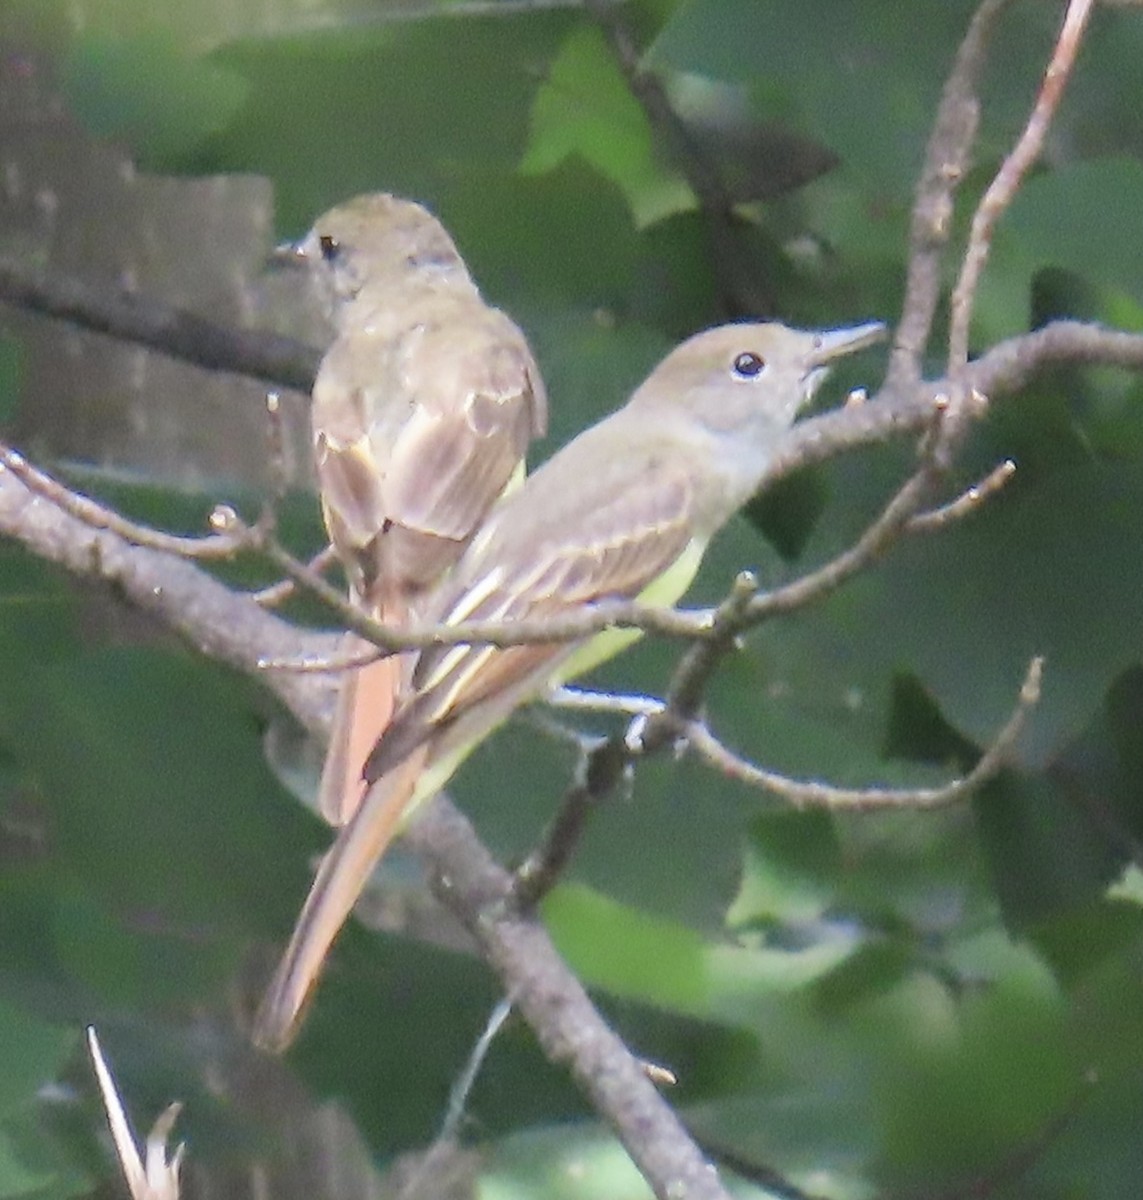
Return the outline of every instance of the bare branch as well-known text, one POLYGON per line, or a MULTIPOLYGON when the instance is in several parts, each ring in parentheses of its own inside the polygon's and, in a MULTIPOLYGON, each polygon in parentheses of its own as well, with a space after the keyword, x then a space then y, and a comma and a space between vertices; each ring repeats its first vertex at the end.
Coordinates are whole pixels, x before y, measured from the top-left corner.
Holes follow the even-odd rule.
MULTIPOLYGON (((700 707, 707 686, 722 659, 733 649, 736 639, 749 622, 749 613, 758 588, 758 581, 753 574, 744 571, 736 579, 729 595, 715 612, 709 636, 691 645, 675 671, 668 694, 666 712, 672 719, 689 719, 700 707)), ((656 717, 651 717, 642 733, 643 742, 653 745, 656 739, 656 717)), ((671 737, 670 729, 664 725, 664 733, 671 737)))
POLYGON ((908 523, 907 531, 911 533, 928 533, 937 531, 975 512, 988 500, 1000 492, 1015 475, 1016 465, 1012 459, 1006 459, 983 479, 971 486, 952 501, 928 512, 916 514, 908 523))
MULTIPOLYGON (((643 1073, 605 1026, 535 923, 513 911, 510 876, 494 867, 459 817, 442 801, 409 831, 408 838, 430 862, 440 893, 470 926, 551 1057, 568 1063, 593 1100, 619 1130, 630 1151, 664 1195, 672 1181, 683 1180, 695 1196, 721 1196, 717 1182, 643 1073)), ((257 606, 249 597, 234 595, 185 558, 131 544, 110 528, 98 528, 31 490, 8 469, 0 471, 0 533, 17 538, 34 552, 80 575, 113 582, 123 595, 180 633, 207 654, 253 673, 260 659, 296 657, 303 634, 257 606)), ((799 425, 775 467, 773 475, 861 444, 931 427, 938 384, 926 385, 799 425)), ((994 397, 1021 385, 1039 365, 1067 357, 1143 367, 1143 339, 1067 322, 1003 345, 969 368, 969 383, 987 388, 994 397)), ((277 674, 263 676, 295 714, 315 729, 329 718, 331 683, 277 674)), ((308 644, 325 653, 341 639, 318 636, 308 644)), ((576 637, 604 623, 591 613, 576 637)), ((628 748, 615 761, 614 778, 620 779, 628 748)), ((600 777, 613 770, 600 758, 600 777)))
POLYGON ((969 365, 965 377, 968 384, 993 399, 1018 392, 1042 369, 1058 364, 1118 366, 1132 370, 1143 370, 1143 335, 1110 330, 1100 326, 1076 321, 1061 320, 1053 322, 1035 331, 1000 343, 969 365))
POLYGON ((1012 714, 970 772, 961 778, 936 788, 907 789, 869 788, 846 789, 814 781, 799 781, 755 765, 727 748, 701 722, 691 722, 684 729, 687 744, 708 763, 723 774, 739 782, 771 792, 791 807, 799 810, 821 808, 831 811, 865 812, 889 808, 931 809, 950 805, 972 794, 997 775, 1006 764, 1031 710, 1039 702, 1043 665, 1042 659, 1036 657, 1030 664, 1012 714))
MULTIPOLYGON (((322 578, 316 568, 295 558, 268 536, 240 523, 237 517, 219 509, 222 533, 244 547, 255 546, 274 560, 289 577, 321 599, 348 629, 352 629, 387 653, 426 647, 459 644, 521 645, 541 641, 576 640, 608 628, 636 628, 662 636, 688 640, 711 637, 716 609, 675 610, 654 608, 635 603, 607 603, 560 618, 518 622, 509 627, 497 622, 474 622, 446 627, 390 631, 347 602, 338 589, 322 578)), ((1063 361, 1110 364, 1143 370, 1143 337, 1076 322, 1056 322, 1040 330, 1002 343, 968 368, 967 416, 979 415, 982 392, 994 398, 1019 390, 1043 366, 1063 361)), ((852 448, 931 428, 936 410, 951 408, 942 380, 846 407, 799 424, 786 439, 767 476, 767 485, 801 467, 836 456, 852 448)), ((787 588, 754 597, 747 614, 751 625, 805 603, 842 582, 883 549, 902 522, 923 503, 926 480, 914 480, 850 552, 787 588)), ((267 674, 326 672, 358 665, 336 649, 332 662, 321 654, 313 664, 298 656, 295 642, 286 653, 265 653, 256 665, 267 674)), ((115 526, 127 539, 151 544, 181 555, 200 539, 176 539, 172 542, 120 519, 115 526)), ((112 530, 105 509, 88 510, 49 489, 43 493, 94 528, 112 530)), ((9 532, 21 537, 18 519, 9 532)), ((316 639, 313 644, 328 647, 333 643, 316 639)), ((943 425, 952 428, 948 411, 943 425)))
POLYGON ((182 1105, 174 1102, 157 1118, 142 1148, 144 1154, 136 1144, 116 1083, 104 1056, 94 1027, 87 1026, 88 1048, 104 1105, 113 1142, 132 1200, 180 1200, 179 1176, 185 1148, 181 1142, 168 1157, 168 1140, 182 1105))
POLYGON ((897 808, 931 809, 950 805, 972 794, 997 775, 1005 765, 1033 707, 1039 702, 1044 660, 1032 659, 1011 715, 967 775, 936 788, 907 789, 868 787, 846 789, 817 781, 800 781, 754 764, 723 745, 704 722, 681 715, 666 704, 638 697, 636 728, 646 728, 649 734, 606 739, 586 755, 579 777, 565 793, 545 832, 516 872, 513 889, 516 902, 524 912, 535 907, 563 876, 578 846, 587 821, 638 759, 659 752, 669 745, 689 749, 722 775, 751 787, 767 791, 792 808, 858 812, 897 808))
MULTIPOLYGON (((408 839, 426 859, 444 900, 476 932, 490 960, 553 1060, 567 1065, 609 1121, 662 1197, 673 1193, 674 1180, 682 1180, 694 1197, 726 1200, 714 1170, 708 1166, 636 1061, 602 1020, 537 923, 510 913, 510 876, 496 867, 468 825, 440 796, 409 832, 408 839)), ((249 597, 234 594, 190 561, 128 542, 110 529, 97 529, 27 489, 13 474, 0 471, 0 534, 15 537, 36 554, 79 575, 113 582, 125 597, 185 637, 206 655, 253 673, 260 656, 296 654, 303 633, 260 608, 249 597)), ((314 729, 326 728, 334 704, 330 681, 263 675, 279 697, 302 722, 314 729)), ((338 638, 311 634, 315 646, 331 647, 338 638)))
MULTIPOLYGON (((58 564, 76 576, 111 583, 124 598, 178 634, 205 655, 251 674, 256 673, 260 655, 297 656, 310 648, 316 653, 327 652, 341 640, 337 635, 307 633, 261 609, 246 597, 235 593, 184 558, 132 543, 113 530, 95 527, 61 508, 58 504, 32 492, 10 470, 0 470, 0 535, 13 537, 39 557, 58 564)), ((334 684, 333 680, 305 680, 289 676, 263 675, 265 684, 309 729, 324 730, 332 712, 334 684)))
MULTIPOLYGON (((286 579, 250 594, 252 599, 264 608, 273 608, 281 605, 296 593, 298 586, 294 580, 286 579)), ((331 546, 328 546, 307 563, 309 570, 321 575, 336 563, 336 553, 331 546)))
POLYGON ((969 332, 975 291, 990 252, 993 232, 999 220, 1014 198, 1026 174, 1038 156, 1075 61, 1093 5, 1093 0, 1070 0, 1063 24, 1031 115, 1016 145, 1004 161, 980 202, 974 215, 961 273, 952 292, 949 339, 948 373, 953 379, 961 376, 968 361, 969 332))
POLYGON ((893 388, 914 384, 921 379, 921 361, 929 336, 940 292, 942 254, 951 234, 954 194, 966 172, 979 121, 980 106, 977 92, 987 47, 996 19, 1011 0, 983 0, 973 17, 944 88, 917 188, 911 222, 905 296, 901 317, 895 333, 886 385, 893 388))
POLYGON ((496 1038, 512 1013, 513 1006, 510 998, 502 997, 496 1004, 462 1071, 451 1088, 446 1114, 436 1139, 437 1143, 448 1144, 459 1141, 465 1109, 479 1073, 496 1038))
POLYGON ((125 341, 151 348, 165 355, 208 370, 222 371, 308 392, 312 384, 320 356, 318 351, 289 338, 263 331, 246 331, 218 325, 192 313, 165 305, 151 297, 138 297, 104 287, 93 287, 72 278, 29 277, 10 265, 0 265, 0 301, 125 341))
POLYGON ((609 796, 639 751, 620 737, 600 740, 583 758, 577 772, 577 778, 562 796, 554 814, 535 845, 514 873, 512 888, 514 902, 522 912, 532 911, 551 890, 567 868, 581 839, 583 831, 594 809, 609 796))
POLYGON ((508 986, 515 1007, 533 1029, 549 1061, 566 1066, 597 1111, 605 1117, 660 1200, 686 1195, 689 1200, 727 1200, 715 1167, 708 1163, 669 1105, 663 1099, 642 1064, 600 1018, 582 986, 563 963, 539 921, 516 908, 512 876, 496 864, 480 844, 466 820, 454 809, 435 803, 411 827, 405 837, 426 864, 437 896, 471 931, 487 961, 508 986))
POLYGON ((572 687, 562 686, 550 690, 543 699, 545 703, 554 707, 576 711, 596 712, 630 717, 655 715, 663 711, 665 704, 663 700, 650 696, 591 691, 572 687))
POLYGON ((0 441, 0 465, 12 473, 31 492, 53 503, 66 513, 94 529, 106 530, 136 545, 189 559, 210 560, 230 559, 242 550, 251 547, 247 539, 224 532, 208 534, 197 537, 167 534, 129 520, 91 499, 73 491, 27 461, 22 454, 0 441))
POLYGON ((833 592, 844 582, 876 561, 906 528, 932 492, 938 471, 931 459, 926 459, 895 495, 879 516, 866 530, 854 545, 821 567, 785 586, 753 598, 746 614, 751 624, 755 624, 779 614, 794 611, 833 592))

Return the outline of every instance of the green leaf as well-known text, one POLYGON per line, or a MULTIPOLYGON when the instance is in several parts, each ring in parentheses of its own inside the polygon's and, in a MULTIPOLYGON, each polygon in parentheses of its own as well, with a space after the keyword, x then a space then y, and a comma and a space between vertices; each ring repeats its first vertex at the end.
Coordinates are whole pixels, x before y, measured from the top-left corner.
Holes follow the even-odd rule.
POLYGON ((993 255, 980 292, 979 330, 990 339, 1021 332, 1026 326, 1033 277, 1046 267, 1063 268, 1104 288, 1119 290, 1143 305, 1143 251, 1135 234, 1143 188, 1143 164, 1136 158, 1123 157, 1068 163, 1027 180, 997 230, 993 255))
POLYGON ((343 197, 380 188, 439 204, 454 184, 515 170, 527 143, 529 111, 534 93, 575 17, 565 11, 434 15, 413 20, 336 24, 316 35, 240 41, 217 50, 210 62, 245 81, 245 100, 233 119, 184 169, 260 171, 276 180, 280 219, 285 230, 298 233, 322 210, 343 197))
MULTIPOLYGON (((1143 527, 1135 517, 1143 500, 1143 472, 1135 464, 1090 464, 1051 471, 1022 484, 1019 479, 975 517, 943 530, 939 537, 906 541, 886 561, 811 614, 782 626, 782 653, 825 688, 854 687, 865 697, 884 687, 888 672, 910 671, 936 700, 947 721, 979 747, 987 744, 1012 710, 1021 681, 1034 654, 1046 656, 1043 695, 1018 746, 1021 762, 1034 767, 1051 760, 1091 719, 1112 680, 1138 657, 1143 638, 1143 610, 1137 602, 1143 583, 1143 527)), ((838 526, 833 505, 824 523, 835 537, 851 520, 859 525, 876 509, 856 463, 837 477, 845 483, 838 495, 847 512, 838 526)))
POLYGON ((238 690, 213 669, 179 656, 142 649, 81 653, 47 664, 30 662, 19 679, 0 683, 0 730, 8 750, 51 820, 51 853, 40 877, 52 890, 26 907, 50 932, 45 968, 61 973, 73 1005, 85 994, 111 1001, 187 1002, 203 994, 232 971, 252 935, 263 936, 286 926, 308 879, 307 855, 313 834, 299 808, 277 789, 262 756, 259 727, 238 690))
POLYGON ((824 8, 791 0, 685 0, 648 52, 650 63, 754 87, 756 108, 775 118, 797 123, 803 131, 821 139, 869 186, 892 193, 907 186, 919 166, 935 103, 954 47, 966 27, 973 5, 963 1, 926 6, 924 21, 901 21, 899 7, 876 0, 857 0, 824 8))
POLYGON ((0 999, 0 1050, 5 1068, 0 1074, 0 1120, 5 1120, 18 1108, 27 1104, 38 1090, 56 1078, 75 1045, 77 1035, 75 1030, 46 1022, 39 1017, 0 999))
POLYGON ((694 194, 677 172, 668 170, 656 156, 654 135, 645 112, 631 92, 601 31, 592 26, 574 31, 565 42, 533 104, 530 142, 520 169, 526 174, 547 172, 573 154, 581 156, 622 189, 639 229, 673 213, 694 208, 694 194))
POLYGON ((565 885, 552 894, 543 904, 544 919, 559 949, 592 983, 620 996, 637 997, 680 1011, 701 1012, 706 991, 702 940, 689 930, 629 909, 583 887, 565 885))

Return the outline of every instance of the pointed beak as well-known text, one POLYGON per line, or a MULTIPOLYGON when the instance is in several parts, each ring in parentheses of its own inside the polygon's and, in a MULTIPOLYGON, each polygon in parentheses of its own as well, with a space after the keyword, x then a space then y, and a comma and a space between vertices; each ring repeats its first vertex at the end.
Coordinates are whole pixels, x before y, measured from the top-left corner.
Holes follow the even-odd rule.
POLYGON ((812 348, 807 358, 810 365, 816 367, 825 365, 840 357, 856 352, 885 339, 887 331, 885 323, 880 322, 872 322, 856 326, 821 332, 815 336, 812 348))
POLYGON ((308 259, 303 242, 299 241, 285 241, 274 247, 268 254, 266 260, 267 269, 288 269, 306 266, 308 259))

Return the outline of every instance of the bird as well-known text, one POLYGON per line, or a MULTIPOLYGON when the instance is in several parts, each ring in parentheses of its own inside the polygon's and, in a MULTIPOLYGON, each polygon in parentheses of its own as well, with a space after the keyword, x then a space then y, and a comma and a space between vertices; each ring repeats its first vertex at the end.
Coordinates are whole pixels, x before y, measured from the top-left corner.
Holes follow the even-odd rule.
MULTIPOLYGON (((496 499, 520 478, 529 441, 547 432, 547 400, 542 376, 524 334, 505 313, 485 303, 446 229, 423 205, 386 193, 368 193, 343 202, 318 217, 309 233, 289 250, 292 258, 313 270, 336 335, 322 359, 312 389, 311 419, 315 462, 326 530, 347 577, 351 602, 388 627, 401 628, 412 619, 423 596, 462 554, 496 499)), ((349 820, 364 795, 363 762, 392 712, 405 662, 393 656, 345 671, 318 793, 319 809, 332 826, 349 820)), ((344 644, 345 657, 358 656, 369 644, 350 633, 344 644)))
MULTIPOLYGON (((635 599, 651 604, 673 605, 691 583, 710 538, 753 496, 799 412, 815 393, 833 360, 880 340, 885 327, 877 322, 826 331, 798 331, 776 323, 734 323, 698 333, 668 354, 622 407, 573 439, 493 508, 462 557, 426 598, 419 615, 431 627, 471 621, 518 622, 560 617, 605 601, 635 599)), ((466 756, 519 706, 608 659, 637 638, 639 630, 610 630, 578 642, 553 642, 504 647, 465 644, 429 647, 415 657, 392 718, 365 761, 366 799, 325 857, 255 1022, 255 1040, 266 1049, 282 1050, 291 1042, 324 959, 374 864, 423 803, 442 788, 466 756)))

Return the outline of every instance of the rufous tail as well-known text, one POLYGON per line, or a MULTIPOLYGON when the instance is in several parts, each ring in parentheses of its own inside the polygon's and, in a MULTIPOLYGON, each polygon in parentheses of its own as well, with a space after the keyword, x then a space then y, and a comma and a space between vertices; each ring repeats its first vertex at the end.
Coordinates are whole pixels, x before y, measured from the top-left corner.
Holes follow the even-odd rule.
MULTIPOLYGON (((363 776, 364 764, 392 717, 401 685, 403 666, 401 656, 393 655, 358 668, 343 671, 336 710, 318 792, 320 813, 334 828, 345 825, 361 805, 367 789, 363 776)), ((375 615, 382 623, 397 626, 406 618, 404 606, 388 605, 375 615)), ((370 644, 355 634, 347 634, 341 649, 346 657, 369 651, 370 644)))
MULTIPOLYGON (((400 681, 401 663, 394 655, 344 672, 318 793, 320 813, 331 826, 340 827, 346 824, 362 804, 367 788, 363 775, 364 763, 392 717, 400 681)), ((368 651, 369 643, 350 634, 343 643, 346 655, 368 651)))
POLYGON ((279 1053, 288 1047, 301 1024, 304 1007, 331 946, 359 896, 375 864, 402 827, 402 821, 429 750, 422 746, 387 776, 375 782, 322 861, 284 955, 262 1001, 254 1026, 254 1042, 264 1049, 279 1053))

